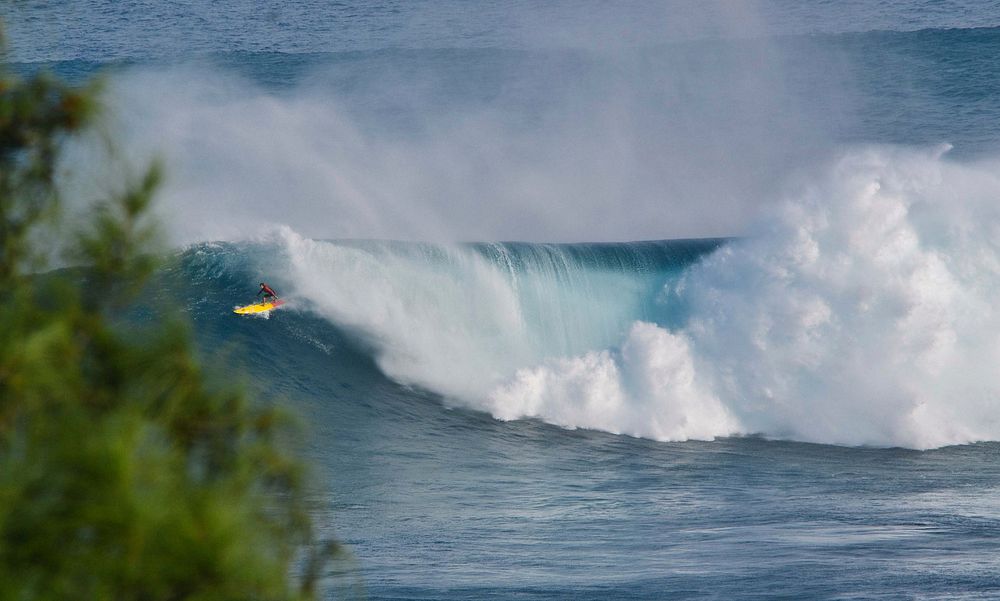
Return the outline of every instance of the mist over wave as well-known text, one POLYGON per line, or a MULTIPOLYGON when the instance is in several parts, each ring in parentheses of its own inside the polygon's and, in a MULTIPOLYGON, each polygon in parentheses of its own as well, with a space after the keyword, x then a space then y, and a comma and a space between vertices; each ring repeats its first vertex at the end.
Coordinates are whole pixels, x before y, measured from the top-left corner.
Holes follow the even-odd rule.
MULTIPOLYGON (((431 240, 603 241, 739 235, 792 173, 814 170, 841 149, 879 141, 915 146, 953 140, 956 155, 971 157, 996 155, 997 145, 990 124, 996 121, 997 64, 989 59, 1000 46, 1000 28, 833 36, 674 42, 656 46, 596 48, 387 50, 293 55, 234 52, 170 62, 138 62, 114 67, 108 77, 109 130, 124 155, 140 166, 152 156, 163 157, 168 175, 160 204, 174 242, 246 238, 279 222, 313 238, 377 238, 431 240)), ((76 145, 67 162, 70 170, 84 176, 97 162, 93 143, 76 145)), ((101 62, 60 65, 77 76, 101 69, 101 62)), ((101 196, 69 190, 68 198, 101 196)))
POLYGON ((282 235, 296 292, 310 300, 319 314, 362 335, 385 373, 394 379, 437 391, 452 400, 506 419, 533 417, 568 427, 583 427, 664 440, 706 439, 740 433, 825 443, 926 448, 1000 438, 1000 379, 994 366, 1000 358, 1000 317, 992 302, 1000 288, 1000 181, 995 160, 962 165, 945 159, 943 152, 869 147, 850 151, 816 178, 805 178, 743 238, 686 252, 648 262, 609 260, 607 254, 639 257, 643 248, 612 244, 600 262, 569 252, 573 247, 529 245, 526 250, 438 245, 345 244, 308 240, 287 229, 282 235))
MULTIPOLYGON (((109 79, 109 128, 132 161, 162 156, 169 174, 163 190, 163 216, 176 243, 245 238, 279 222, 313 238, 382 238, 439 241, 470 240, 605 241, 730 235, 738 231, 787 171, 815 159, 827 150, 814 126, 827 120, 829 112, 789 91, 779 52, 766 40, 634 48, 504 49, 387 51, 290 57, 273 54, 233 54, 169 65, 137 64, 119 68, 109 79)), ((69 162, 80 172, 94 149, 84 143, 69 162)))

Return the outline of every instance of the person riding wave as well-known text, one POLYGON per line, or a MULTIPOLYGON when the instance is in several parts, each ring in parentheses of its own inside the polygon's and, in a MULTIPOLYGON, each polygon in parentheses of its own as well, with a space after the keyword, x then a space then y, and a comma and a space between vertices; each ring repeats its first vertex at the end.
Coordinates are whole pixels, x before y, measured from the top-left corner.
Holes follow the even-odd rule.
POLYGON ((257 294, 257 296, 264 295, 263 302, 274 301, 278 299, 277 295, 274 290, 265 283, 261 281, 260 285, 260 289, 257 294))

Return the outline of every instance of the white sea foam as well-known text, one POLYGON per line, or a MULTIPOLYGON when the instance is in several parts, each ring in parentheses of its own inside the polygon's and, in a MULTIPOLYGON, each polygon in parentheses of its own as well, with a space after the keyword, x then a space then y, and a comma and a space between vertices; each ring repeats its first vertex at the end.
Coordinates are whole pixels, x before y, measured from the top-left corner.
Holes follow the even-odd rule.
MULTIPOLYGON (((631 306, 625 292, 617 306, 606 298, 585 308, 589 294, 528 306, 521 281, 471 251, 446 248, 438 259, 316 242, 285 232, 297 286, 332 320, 363 333, 372 344, 382 370, 398 380, 424 386, 502 419, 535 417, 567 427, 583 427, 666 440, 702 439, 748 433, 815 442, 924 448, 1000 437, 1000 315, 993 302, 1000 288, 1000 184, 995 163, 955 164, 935 152, 876 148, 851 151, 818 177, 803 181, 745 237, 730 243, 663 288, 663 302, 683 304, 690 314, 685 324, 672 330, 657 324, 607 317, 631 306), (568 331, 557 344, 558 328, 583 330, 603 317, 608 322, 590 332, 568 331), (586 321, 566 316, 582 310, 586 321)), ((561 278, 535 280, 535 297, 561 278)))
POLYGON ((698 371, 712 379, 712 389, 738 417, 744 431, 818 442, 929 447, 1000 437, 1000 376, 995 368, 1000 340, 1000 315, 993 307, 1000 276, 1000 184, 993 164, 962 166, 944 160, 939 153, 869 148, 844 157, 816 183, 806 185, 773 213, 753 235, 722 250, 689 273, 681 292, 697 311, 683 333, 691 342, 698 371))
POLYGON ((620 352, 594 351, 580 357, 553 359, 540 366, 518 370, 514 377, 494 390, 488 397, 488 406, 494 415, 503 420, 532 416, 567 427, 582 427, 666 440, 706 439, 738 430, 738 424, 729 411, 701 382, 695 370, 688 340, 649 323, 635 322, 620 352))

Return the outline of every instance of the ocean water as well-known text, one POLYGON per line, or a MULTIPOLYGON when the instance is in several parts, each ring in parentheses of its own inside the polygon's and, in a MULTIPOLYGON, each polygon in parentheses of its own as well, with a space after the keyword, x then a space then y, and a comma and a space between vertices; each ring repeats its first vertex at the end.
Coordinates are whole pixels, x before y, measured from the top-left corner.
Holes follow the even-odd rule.
POLYGON ((1000 461, 1000 215, 1000 7, 988 2, 451 2, 110 2, 22 2, 3 5, 10 62, 19 73, 48 69, 75 80, 104 77, 107 111, 98 136, 69 142, 61 182, 69 199, 99 197, 108 167, 120 176, 158 155, 169 170, 159 207, 178 257, 153 292, 182 302, 201 346, 225 373, 303 416, 324 531, 347 543, 369 599, 999 599, 1000 461), (250 298, 264 279, 290 302, 263 318, 235 318, 230 309, 250 298))

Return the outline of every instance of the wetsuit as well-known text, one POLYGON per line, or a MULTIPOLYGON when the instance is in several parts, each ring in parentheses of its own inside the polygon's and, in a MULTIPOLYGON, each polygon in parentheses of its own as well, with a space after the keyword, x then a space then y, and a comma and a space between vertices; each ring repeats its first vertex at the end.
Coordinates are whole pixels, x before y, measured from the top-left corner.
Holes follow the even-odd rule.
POLYGON ((263 300, 266 301, 274 299, 276 300, 277 296, 273 289, 266 285, 267 284, 262 283, 258 295, 264 294, 263 300))

